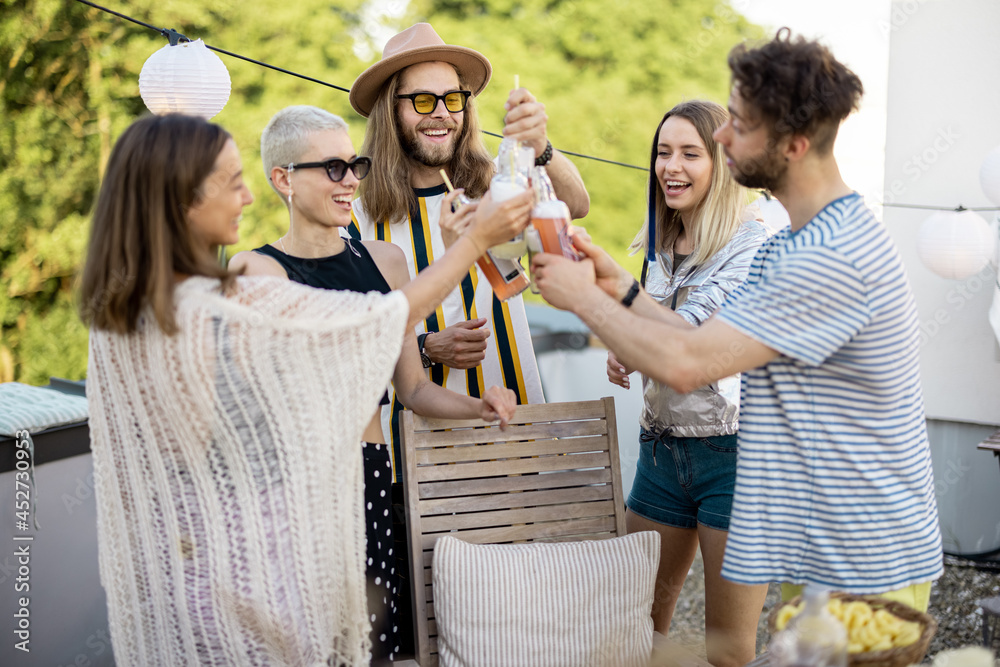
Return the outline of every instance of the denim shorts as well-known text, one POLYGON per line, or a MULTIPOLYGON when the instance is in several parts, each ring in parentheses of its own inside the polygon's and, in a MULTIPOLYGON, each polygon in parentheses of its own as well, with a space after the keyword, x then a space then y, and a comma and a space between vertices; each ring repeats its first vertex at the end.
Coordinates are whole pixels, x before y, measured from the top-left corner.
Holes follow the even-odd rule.
POLYGON ((705 437, 680 438, 664 433, 657 436, 644 429, 639 429, 640 452, 635 478, 627 503, 629 510, 642 517, 660 524, 680 528, 696 528, 698 523, 719 530, 728 530, 735 484, 737 455, 737 438, 736 434, 705 437))

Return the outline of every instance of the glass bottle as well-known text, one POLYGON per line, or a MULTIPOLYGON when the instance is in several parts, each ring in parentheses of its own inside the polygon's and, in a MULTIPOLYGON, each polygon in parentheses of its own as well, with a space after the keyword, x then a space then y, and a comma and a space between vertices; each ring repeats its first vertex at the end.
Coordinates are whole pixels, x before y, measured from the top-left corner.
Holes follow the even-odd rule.
MULTIPOLYGON (((490 192, 494 202, 500 203, 514 197, 523 192, 529 187, 531 170, 534 164, 534 151, 531 147, 511 138, 505 138, 501 141, 498 153, 498 170, 491 181, 490 192)), ((497 259, 518 260, 526 251, 526 243, 522 233, 507 242, 491 247, 493 257, 497 259)))
POLYGON ((775 634, 768 647, 772 667, 847 667, 847 634, 843 624, 834 617, 827 609, 828 591, 811 585, 803 592, 804 609, 793 618, 785 629, 775 634))
MULTIPOLYGON (((503 259, 495 256, 491 247, 476 261, 479 268, 490 283, 496 297, 501 301, 505 301, 523 292, 530 284, 529 279, 518 260, 503 259)), ((459 193, 452 202, 452 212, 457 212, 461 206, 474 202, 463 193, 459 193)))
POLYGON ((556 197, 553 186, 544 166, 536 166, 532 174, 532 183, 535 193, 535 203, 531 215, 531 227, 538 233, 543 252, 563 255, 575 260, 580 260, 579 255, 573 247, 568 234, 571 218, 568 206, 556 197))

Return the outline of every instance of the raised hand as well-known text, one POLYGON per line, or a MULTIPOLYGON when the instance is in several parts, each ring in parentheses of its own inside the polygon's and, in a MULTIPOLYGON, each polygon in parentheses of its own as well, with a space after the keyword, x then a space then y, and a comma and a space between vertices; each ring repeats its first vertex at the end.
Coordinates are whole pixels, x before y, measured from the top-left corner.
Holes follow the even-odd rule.
POLYGON ((538 102, 532 94, 524 87, 512 90, 504 106, 507 113, 504 118, 503 135, 520 141, 532 147, 535 151, 536 158, 540 156, 547 146, 547 117, 544 104, 538 102))
POLYGON ((479 201, 464 205, 456 212, 452 213, 452 202, 463 191, 462 187, 446 194, 443 200, 439 221, 442 237, 445 248, 449 248, 468 228, 474 219, 475 212, 478 207, 479 201))
POLYGON ((606 294, 618 300, 623 298, 632 284, 633 276, 616 262, 604 249, 593 243, 590 236, 581 228, 576 227, 571 232, 571 239, 574 247, 593 262, 596 283, 606 294))
POLYGON ((534 256, 531 267, 536 284, 545 300, 552 305, 563 310, 572 310, 584 286, 595 284, 594 263, 588 258, 577 262, 562 256, 548 253, 541 253, 534 256))
POLYGON ((476 210, 474 219, 466 234, 477 243, 483 243, 482 251, 491 246, 509 241, 522 231, 530 222, 530 212, 533 205, 533 191, 527 190, 499 204, 493 201, 489 192, 484 196, 476 210))

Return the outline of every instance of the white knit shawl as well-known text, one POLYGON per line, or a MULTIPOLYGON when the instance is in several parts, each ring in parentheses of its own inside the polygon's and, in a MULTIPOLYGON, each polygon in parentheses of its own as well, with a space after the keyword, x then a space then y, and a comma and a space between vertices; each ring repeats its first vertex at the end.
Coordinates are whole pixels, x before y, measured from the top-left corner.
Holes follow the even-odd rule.
POLYGON ((178 334, 166 337, 149 310, 141 317, 137 333, 123 336, 92 329, 87 383, 97 499, 101 581, 107 592, 111 637, 118 666, 233 665, 367 665, 369 621, 366 609, 361 439, 399 356, 409 306, 402 294, 361 294, 318 290, 274 278, 239 278, 233 294, 222 297, 218 281, 194 276, 180 284, 175 292, 178 334))

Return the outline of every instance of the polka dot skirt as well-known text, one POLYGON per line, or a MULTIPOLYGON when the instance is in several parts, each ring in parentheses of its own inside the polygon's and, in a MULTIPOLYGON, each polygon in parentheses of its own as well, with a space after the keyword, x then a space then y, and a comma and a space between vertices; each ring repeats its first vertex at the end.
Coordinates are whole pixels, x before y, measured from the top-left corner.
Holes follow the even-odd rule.
POLYGON ((399 612, 397 602, 399 579, 397 572, 393 527, 391 488, 392 476, 389 446, 384 444, 362 443, 363 451, 365 484, 366 558, 366 573, 368 585, 368 606, 372 627, 371 638, 373 663, 391 661, 400 653, 399 636, 399 612))

